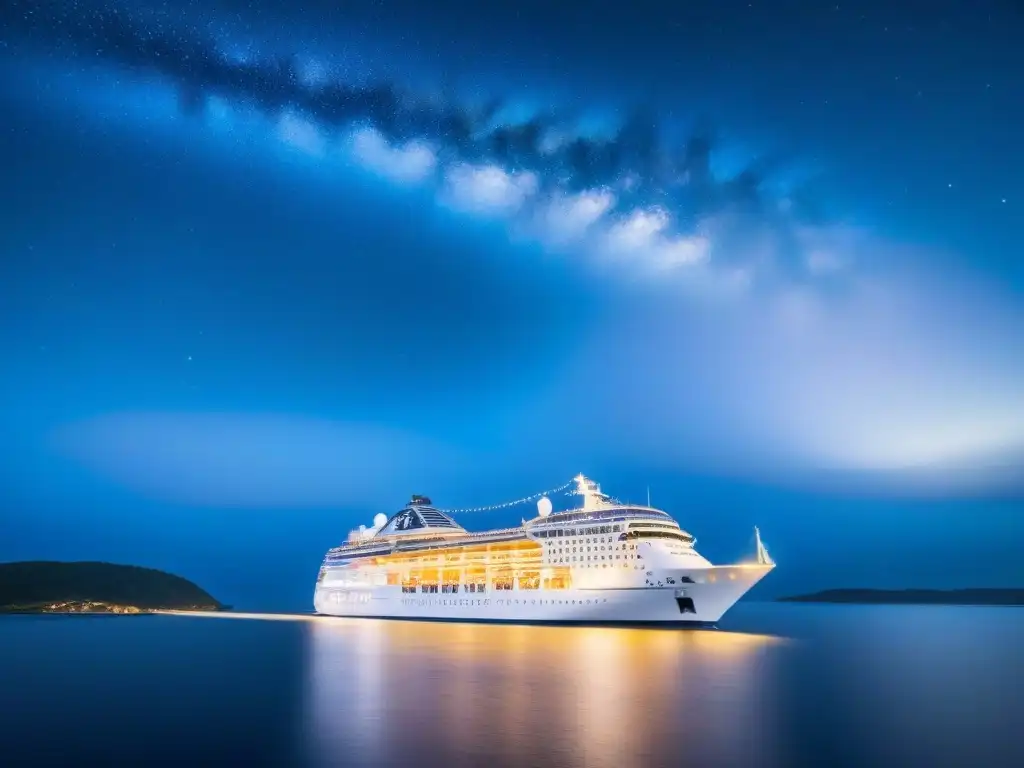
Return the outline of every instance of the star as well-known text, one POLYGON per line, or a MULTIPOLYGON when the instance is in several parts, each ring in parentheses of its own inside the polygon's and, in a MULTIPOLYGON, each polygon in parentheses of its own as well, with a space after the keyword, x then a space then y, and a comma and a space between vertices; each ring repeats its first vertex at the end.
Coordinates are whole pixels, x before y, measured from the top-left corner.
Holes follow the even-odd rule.
POLYGON ((190 354, 187 358, 188 361, 192 361, 193 358, 190 354))

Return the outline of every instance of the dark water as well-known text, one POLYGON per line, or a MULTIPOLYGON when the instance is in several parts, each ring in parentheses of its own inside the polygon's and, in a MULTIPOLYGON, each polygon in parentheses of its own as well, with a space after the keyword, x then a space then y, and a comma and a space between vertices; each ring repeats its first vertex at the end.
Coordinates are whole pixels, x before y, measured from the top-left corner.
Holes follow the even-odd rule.
POLYGON ((754 604, 738 605, 725 626, 729 631, 672 631, 380 622, 367 620, 289 621, 169 617, 0 617, 0 766, 46 765, 573 766, 620 768, 635 766, 1024 766, 1024 609, 825 606, 754 604))

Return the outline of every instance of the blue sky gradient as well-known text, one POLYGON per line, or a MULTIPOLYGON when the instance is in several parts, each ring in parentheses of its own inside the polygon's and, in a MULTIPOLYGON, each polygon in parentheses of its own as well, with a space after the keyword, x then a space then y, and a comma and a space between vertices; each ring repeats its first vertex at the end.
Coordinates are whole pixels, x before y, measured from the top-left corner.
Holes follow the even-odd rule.
MULTIPOLYGON (((454 508, 518 498, 587 471, 618 497, 653 500, 678 516, 713 560, 747 555, 756 523, 782 566, 762 588, 765 594, 831 586, 1019 585, 1024 465, 1024 271, 1022 257, 1024 94, 1020 12, 1007 3, 876 4, 808 10, 805 4, 488 4, 185 4, 150 8, 92 1, 17 0, 0 11, 0 319, 0 430, 0 559, 106 559, 165 568, 197 580, 223 600, 253 607, 305 608, 322 551, 416 491, 454 508)), ((469 527, 517 522, 528 508, 463 519, 469 527)))

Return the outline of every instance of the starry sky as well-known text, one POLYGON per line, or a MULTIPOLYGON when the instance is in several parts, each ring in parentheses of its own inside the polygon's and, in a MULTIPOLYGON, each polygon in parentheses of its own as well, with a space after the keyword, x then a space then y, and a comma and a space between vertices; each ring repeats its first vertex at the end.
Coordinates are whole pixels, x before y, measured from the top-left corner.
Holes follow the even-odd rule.
MULTIPOLYGON (((765 595, 836 586, 1009 586, 1024 583, 1024 153, 1024 11, 1008 0, 837 3, 773 2, 424 2, 7 0, 0 20, 0 559, 102 559, 174 570, 240 607, 306 610, 321 555, 355 527, 423 492, 443 508, 496 504, 560 485, 582 470, 623 500, 651 500, 674 514, 715 562, 749 556, 755 524, 781 567, 758 589, 765 595)), ((533 511, 529 505, 462 516, 468 527, 514 524, 533 511)))

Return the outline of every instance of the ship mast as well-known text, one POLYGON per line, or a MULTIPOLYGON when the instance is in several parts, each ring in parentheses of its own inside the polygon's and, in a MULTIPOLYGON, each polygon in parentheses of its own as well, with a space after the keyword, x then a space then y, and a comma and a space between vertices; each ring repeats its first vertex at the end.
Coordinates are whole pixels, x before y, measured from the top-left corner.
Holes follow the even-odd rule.
POLYGON ((583 505, 582 509, 585 511, 593 511, 598 509, 609 500, 609 497, 601 492, 600 487, 597 483, 587 478, 581 473, 574 479, 577 485, 575 494, 583 497, 583 505))

